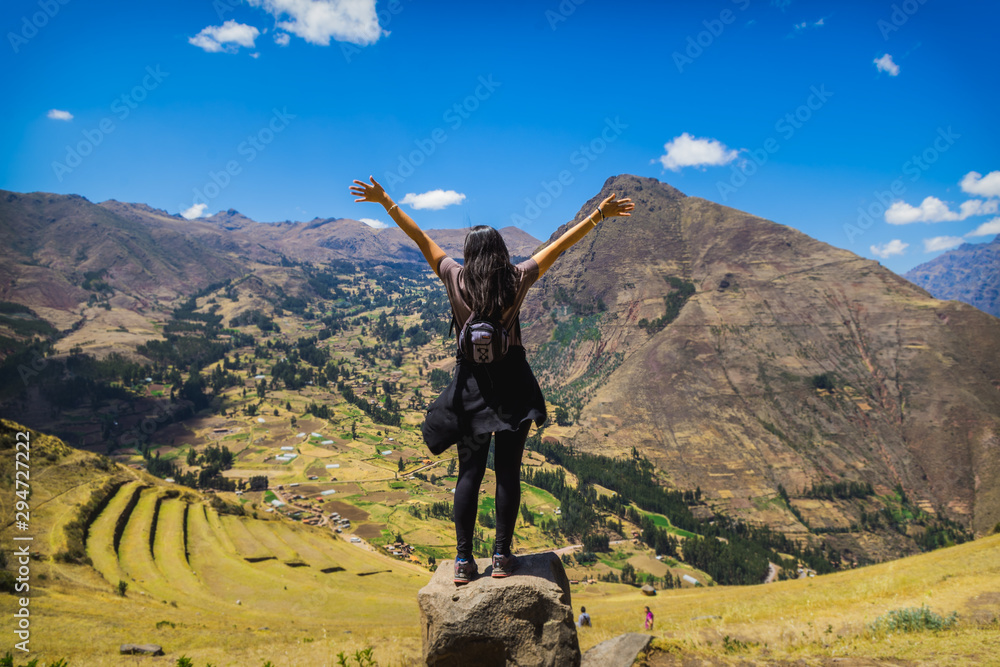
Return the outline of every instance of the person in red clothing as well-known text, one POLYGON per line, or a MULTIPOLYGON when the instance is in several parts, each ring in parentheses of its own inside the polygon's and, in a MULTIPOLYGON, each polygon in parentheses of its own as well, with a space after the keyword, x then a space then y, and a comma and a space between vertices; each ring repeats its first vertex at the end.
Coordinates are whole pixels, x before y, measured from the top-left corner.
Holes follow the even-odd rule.
POLYGON ((645 630, 653 630, 654 617, 653 613, 647 605, 645 608, 645 630))
POLYGON ((494 458, 496 478, 496 535, 491 576, 507 577, 517 565, 510 548, 520 503, 520 468, 524 445, 532 421, 539 427, 548 419, 543 395, 526 359, 521 339, 519 310, 528 288, 550 268, 559 255, 581 239, 603 219, 615 216, 630 216, 634 206, 629 199, 610 195, 590 214, 550 244, 517 265, 512 264, 506 244, 497 229, 483 225, 472 228, 464 239, 464 266, 446 254, 388 195, 372 176, 369 183, 356 179, 350 189, 357 201, 382 204, 392 219, 417 245, 434 272, 445 283, 458 333, 474 311, 509 323, 510 347, 502 359, 489 364, 473 364, 458 353, 453 381, 430 406, 421 431, 430 450, 437 455, 457 443, 459 466, 454 505, 457 545, 454 580, 457 585, 469 582, 479 573, 472 552, 472 540, 478 506, 478 493, 485 471, 491 439, 495 439, 494 458))

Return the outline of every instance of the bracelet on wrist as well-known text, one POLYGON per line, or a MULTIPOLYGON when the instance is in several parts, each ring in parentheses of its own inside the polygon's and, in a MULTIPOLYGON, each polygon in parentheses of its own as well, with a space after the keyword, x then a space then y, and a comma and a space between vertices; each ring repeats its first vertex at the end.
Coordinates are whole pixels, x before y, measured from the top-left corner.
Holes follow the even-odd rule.
POLYGON ((605 221, 605 217, 602 210, 601 211, 600 207, 597 207, 597 211, 600 215, 601 217, 601 221, 605 221))
POLYGON ((386 212, 391 212, 392 208, 394 208, 398 206, 398 204, 394 204, 386 210, 388 211, 386 212))

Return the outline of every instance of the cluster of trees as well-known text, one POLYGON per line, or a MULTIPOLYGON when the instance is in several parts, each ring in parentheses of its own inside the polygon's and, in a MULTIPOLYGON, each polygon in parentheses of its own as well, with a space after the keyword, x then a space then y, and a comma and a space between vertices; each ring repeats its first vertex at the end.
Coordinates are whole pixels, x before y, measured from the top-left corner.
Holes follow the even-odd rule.
POLYGON ((230 328, 245 326, 256 325, 262 333, 274 332, 279 333, 281 328, 276 324, 272 318, 258 309, 250 309, 231 319, 229 323, 230 328))
POLYGON ((604 526, 604 518, 593 509, 597 503, 597 495, 593 487, 581 481, 577 488, 566 482, 566 473, 564 469, 544 470, 525 467, 522 471, 522 481, 547 491, 559 500, 561 510, 556 525, 556 531, 570 537, 583 537, 590 534, 595 527, 604 526))
POLYGON ((190 466, 202 465, 203 466, 217 466, 221 470, 231 469, 234 460, 234 456, 228 447, 222 446, 218 444, 211 444, 205 448, 200 457, 194 448, 189 449, 187 457, 187 464, 190 466))
POLYGON ((403 422, 400 413, 395 410, 389 410, 375 403, 370 403, 365 397, 355 395, 354 390, 342 381, 337 383, 337 388, 346 401, 353 404, 361 409, 375 422, 391 426, 398 426, 403 422))
MULTIPOLYGON (((149 473, 162 478, 171 477, 178 483, 192 488, 234 491, 245 486, 245 483, 224 477, 221 472, 231 468, 234 458, 227 446, 211 445, 205 449, 200 457, 193 449, 188 452, 187 463, 192 466, 199 465, 201 469, 182 472, 174 462, 161 459, 158 450, 154 455, 150 455, 150 446, 142 447, 145 466, 149 473)), ((264 480, 257 479, 256 484, 267 488, 267 476, 260 476, 264 480)))
POLYGON ((662 578, 636 569, 629 563, 625 563, 620 573, 612 571, 598 575, 598 580, 611 583, 621 583, 636 586, 641 586, 648 584, 663 589, 681 588, 681 580, 679 576, 673 576, 668 572, 662 578))
POLYGON ((305 414, 311 414, 320 419, 329 419, 333 417, 333 410, 328 406, 324 404, 318 404, 314 402, 310 402, 305 409, 305 414))
POLYGON ((238 332, 233 334, 230 341, 213 341, 206 338, 194 336, 179 336, 172 334, 165 334, 166 340, 151 340, 136 347, 137 353, 150 359, 159 364, 172 366, 176 368, 187 368, 196 363, 202 366, 213 363, 221 359, 233 349, 253 345, 253 337, 238 332))
POLYGON ((673 525, 693 532, 701 525, 691 513, 689 506, 701 501, 701 488, 691 491, 668 490, 656 481, 654 465, 633 449, 630 457, 616 458, 579 452, 557 443, 544 443, 536 434, 526 441, 526 448, 540 453, 550 462, 570 470, 578 479, 582 486, 596 484, 614 491, 612 496, 594 496, 595 507, 623 518, 628 507, 632 503, 647 511, 663 514, 668 517, 673 525))
POLYGON ((641 319, 638 323, 639 327, 645 328, 650 333, 654 333, 660 330, 676 319, 687 300, 695 293, 695 285, 691 282, 670 275, 667 280, 673 289, 664 297, 665 307, 665 314, 651 321, 645 318, 641 319))
POLYGON ((802 494, 808 498, 832 500, 839 499, 864 498, 875 495, 872 485, 867 482, 846 481, 828 482, 818 484, 814 483, 802 494))
POLYGON ((767 575, 767 561, 782 563, 781 552, 790 554, 818 572, 831 572, 839 560, 838 555, 809 547, 804 549, 781 534, 765 528, 752 527, 735 520, 719 517, 709 522, 697 521, 692 514, 687 504, 700 501, 701 491, 669 491, 656 482, 653 465, 633 448, 632 457, 614 458, 577 452, 554 443, 543 443, 534 435, 527 446, 576 475, 579 482, 576 489, 566 484, 563 469, 550 472, 524 469, 524 481, 548 490, 561 500, 563 513, 558 524, 568 533, 582 535, 589 531, 576 522, 582 517, 589 526, 604 526, 604 519, 596 515, 595 508, 638 523, 643 528, 643 541, 660 553, 673 556, 678 554, 676 539, 665 529, 656 526, 649 517, 641 518, 632 503, 644 511, 664 514, 673 526, 702 535, 685 541, 683 552, 684 561, 707 572, 717 582, 725 584, 761 583, 767 575), (597 496, 591 484, 599 484, 615 492, 612 496, 597 496), (568 508, 571 515, 564 524, 568 508))
POLYGON ((269 486, 269 478, 265 475, 257 475, 248 477, 247 486, 247 491, 260 491, 267 490, 269 486))

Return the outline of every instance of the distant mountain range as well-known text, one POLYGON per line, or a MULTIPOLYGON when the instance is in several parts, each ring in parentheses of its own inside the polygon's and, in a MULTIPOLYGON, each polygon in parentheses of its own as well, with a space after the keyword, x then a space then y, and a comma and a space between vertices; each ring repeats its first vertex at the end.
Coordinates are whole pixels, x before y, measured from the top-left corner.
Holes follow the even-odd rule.
MULTIPOLYGON (((95 204, 80 196, 0 191, 0 241, 4 249, 4 261, 0 269, 0 299, 28 304, 48 317, 58 319, 57 312, 74 311, 91 296, 82 286, 88 277, 103 280, 115 289, 114 305, 126 308, 147 308, 160 299, 169 301, 213 283, 245 274, 249 261, 279 266, 282 262, 370 261, 425 262, 418 249, 398 227, 376 229, 355 219, 329 218, 303 222, 257 223, 232 209, 204 218, 189 220, 140 203, 124 203, 113 200, 95 204)), ((528 256, 541 242, 517 227, 507 227, 501 230, 512 255, 528 256)), ((427 230, 449 255, 460 257, 466 229, 427 230)))
POLYGON ((989 314, 1000 317, 1000 234, 992 242, 984 244, 964 244, 912 269, 903 276, 924 288, 938 299, 957 300, 970 304, 989 314))

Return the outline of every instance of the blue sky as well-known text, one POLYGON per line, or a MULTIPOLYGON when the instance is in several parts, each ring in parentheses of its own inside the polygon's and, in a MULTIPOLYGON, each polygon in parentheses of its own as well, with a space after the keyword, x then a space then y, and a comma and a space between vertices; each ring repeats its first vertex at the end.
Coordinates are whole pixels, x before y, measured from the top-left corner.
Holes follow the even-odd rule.
POLYGON ((90 199, 140 202, 190 216, 234 208, 260 221, 347 217, 392 223, 380 206, 354 203, 347 189, 353 179, 374 175, 424 228, 516 224, 542 240, 574 215, 611 175, 629 173, 658 178, 687 193, 753 213, 904 271, 961 242, 986 242, 1000 232, 1000 152, 998 144, 995 30, 1000 13, 996 3, 933 0, 830 2, 795 0, 722 0, 707 2, 642 2, 587 0, 470 3, 411 0, 228 0, 113 2, 94 0, 7 1, 0 10, 0 62, 6 98, 0 109, 0 189, 82 194, 90 199))

